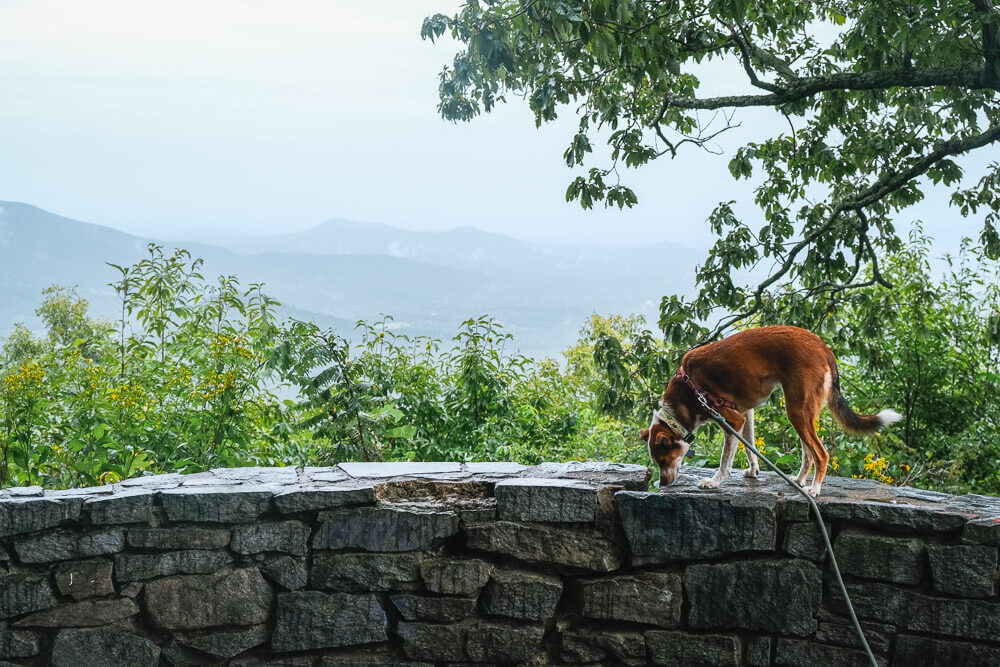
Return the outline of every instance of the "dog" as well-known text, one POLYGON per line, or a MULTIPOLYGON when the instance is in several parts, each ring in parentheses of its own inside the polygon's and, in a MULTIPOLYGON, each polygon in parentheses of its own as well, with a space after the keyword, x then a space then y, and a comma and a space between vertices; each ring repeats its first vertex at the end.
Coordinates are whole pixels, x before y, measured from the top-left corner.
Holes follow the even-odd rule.
MULTIPOLYGON (((699 394, 723 416, 729 424, 749 442, 754 443, 754 408, 762 404, 779 385, 783 388, 787 415, 802 443, 802 463, 795 481, 814 497, 819 497, 830 457, 813 425, 825 403, 838 423, 850 434, 870 434, 902 418, 894 410, 886 409, 875 415, 859 415, 849 407, 840 390, 836 359, 829 347, 815 333, 793 326, 770 326, 742 331, 727 338, 691 350, 684 355, 681 365, 661 396, 660 407, 648 428, 639 433, 647 443, 651 459, 659 467, 661 488, 673 483, 698 427, 710 420, 709 414, 699 398, 699 394), (806 487, 807 474, 815 466, 812 485, 806 487)), ((737 438, 726 432, 719 468, 713 477, 700 481, 701 489, 717 488, 729 475, 738 444, 737 438)), ((754 479, 759 471, 757 456, 747 450, 748 466, 743 475, 754 479)))

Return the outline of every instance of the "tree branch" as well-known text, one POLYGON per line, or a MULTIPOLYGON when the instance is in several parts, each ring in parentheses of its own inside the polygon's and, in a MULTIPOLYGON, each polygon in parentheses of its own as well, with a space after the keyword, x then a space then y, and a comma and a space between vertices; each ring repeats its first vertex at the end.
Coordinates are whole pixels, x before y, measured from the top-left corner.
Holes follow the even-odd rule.
MULTIPOLYGON (((937 148, 901 172, 885 174, 854 198, 837 204, 831 211, 826 220, 792 247, 778 270, 757 286, 753 295, 753 304, 750 308, 720 321, 702 343, 710 342, 735 322, 755 314, 760 311, 764 304, 763 297, 768 288, 786 275, 793 267, 798 254, 830 229, 844 212, 859 212, 924 173, 938 161, 1000 140, 1000 125, 993 125, 985 132, 962 139, 954 138, 940 143, 937 148)), ((887 284, 883 279, 877 279, 881 284, 887 284)))
POLYGON ((915 69, 909 68, 872 72, 842 72, 820 77, 804 77, 790 81, 777 92, 765 95, 725 96, 701 99, 664 97, 661 112, 654 122, 660 123, 668 107, 705 110, 732 107, 778 106, 810 97, 823 92, 835 90, 876 90, 894 87, 928 87, 935 86, 1000 89, 986 72, 983 63, 952 67, 926 68, 915 69))

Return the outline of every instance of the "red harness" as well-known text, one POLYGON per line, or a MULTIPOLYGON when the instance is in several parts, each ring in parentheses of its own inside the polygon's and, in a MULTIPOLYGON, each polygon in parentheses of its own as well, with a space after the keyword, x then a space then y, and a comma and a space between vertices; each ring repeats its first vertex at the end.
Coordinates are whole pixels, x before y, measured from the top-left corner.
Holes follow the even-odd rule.
POLYGON ((677 370, 674 377, 679 379, 690 387, 696 394, 703 397, 716 408, 723 407, 738 411, 738 406, 733 402, 702 389, 696 384, 691 379, 684 370, 682 365, 677 370))

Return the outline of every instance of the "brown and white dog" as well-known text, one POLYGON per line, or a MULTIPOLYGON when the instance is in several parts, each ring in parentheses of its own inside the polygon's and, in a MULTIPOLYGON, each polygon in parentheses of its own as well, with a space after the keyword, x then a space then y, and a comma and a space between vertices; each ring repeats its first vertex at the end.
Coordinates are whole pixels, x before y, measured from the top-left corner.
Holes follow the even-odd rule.
MULTIPOLYGON (((801 328, 790 326, 772 326, 743 331, 725 339, 694 349, 685 354, 677 374, 671 379, 660 401, 661 409, 640 436, 648 443, 650 457, 660 467, 660 487, 673 484, 696 428, 710 420, 708 413, 696 395, 699 390, 731 426, 749 442, 754 443, 753 409, 764 402, 779 385, 783 388, 787 415, 802 443, 802 465, 795 481, 804 488, 811 467, 815 465, 813 484, 805 489, 814 497, 819 495, 830 457, 813 425, 825 403, 838 423, 848 432, 858 434, 872 433, 902 418, 895 411, 886 409, 875 415, 858 415, 847 404, 840 390, 836 360, 832 352, 818 336, 801 328)), ((726 432, 719 469, 712 478, 701 480, 699 488, 716 488, 728 477, 739 441, 726 432)), ((756 477, 759 470, 756 456, 747 451, 749 466, 744 473, 744 477, 756 477)))

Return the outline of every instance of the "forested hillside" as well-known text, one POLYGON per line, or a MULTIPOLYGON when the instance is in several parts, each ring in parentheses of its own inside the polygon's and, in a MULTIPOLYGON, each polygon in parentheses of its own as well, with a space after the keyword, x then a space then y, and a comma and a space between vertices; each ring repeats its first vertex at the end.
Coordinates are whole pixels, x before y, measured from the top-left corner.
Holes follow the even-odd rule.
MULTIPOLYGON (((164 243, 167 248, 184 247, 209 262, 215 272, 265 283, 269 293, 282 302, 282 313, 342 330, 358 319, 376 319, 383 313, 392 313, 394 332, 446 338, 468 316, 489 313, 518 334, 517 345, 526 353, 553 355, 573 341, 579 322, 595 311, 618 311, 654 314, 663 293, 688 293, 694 260, 686 260, 667 273, 656 262, 640 261, 635 250, 567 245, 537 245, 468 228, 439 233, 411 232, 387 226, 335 221, 302 232, 264 237, 233 237, 218 240, 228 247, 203 243, 164 243)), ((79 294, 89 300, 92 314, 109 317, 118 311, 117 298, 109 285, 116 277, 106 263, 126 265, 143 259, 149 240, 97 225, 70 220, 25 204, 0 202, 0 335, 8 333, 15 322, 38 326, 34 310, 39 291, 53 284, 76 286, 79 294)), ((647 258, 679 253, 670 243, 642 251, 647 258)))

